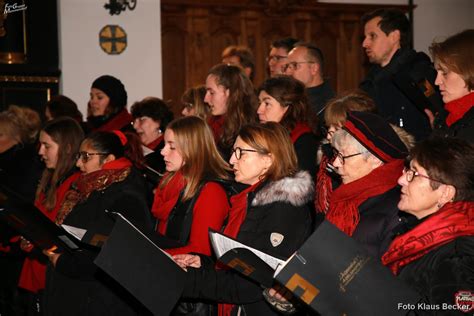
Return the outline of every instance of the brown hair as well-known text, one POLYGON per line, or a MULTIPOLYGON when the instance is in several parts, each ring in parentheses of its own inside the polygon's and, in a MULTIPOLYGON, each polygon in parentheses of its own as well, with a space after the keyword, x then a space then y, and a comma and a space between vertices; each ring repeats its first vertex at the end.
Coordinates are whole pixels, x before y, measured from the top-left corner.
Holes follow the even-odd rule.
MULTIPOLYGON (((456 188, 456 195, 453 201, 474 201, 474 169, 471 167, 474 166, 474 145, 464 140, 453 138, 447 138, 433 137, 417 144, 411 151, 410 158, 415 161, 427 171, 428 176, 445 184, 452 185, 456 188)), ((437 189, 441 184, 435 181, 430 181, 430 184, 433 189, 437 189)))
POLYGON ((450 70, 460 75, 465 82, 468 89, 470 90, 474 90, 474 64, 472 58, 474 55, 474 29, 469 29, 448 37, 444 42, 433 42, 429 49, 435 63, 439 62, 446 66, 450 70))
POLYGON ((36 198, 37 200, 42 192, 45 196, 44 206, 49 212, 56 206, 56 193, 58 185, 61 180, 65 180, 64 177, 74 168, 76 161, 74 157, 79 150, 82 141, 84 137, 83 131, 77 120, 69 117, 59 117, 46 123, 41 132, 43 132, 50 136, 53 141, 58 145, 58 152, 57 163, 55 169, 45 169, 36 192, 36 198))
POLYGON ((182 96, 181 101, 185 107, 187 106, 191 107, 195 109, 195 115, 205 120, 206 120, 209 114, 209 106, 204 101, 206 93, 206 87, 203 85, 197 85, 199 86, 192 87, 186 90, 182 96))
POLYGON ((290 76, 277 76, 267 79, 260 87, 258 92, 264 91, 280 103, 280 106, 284 108, 288 108, 286 112, 279 123, 285 127, 288 131, 292 131, 298 122, 306 122, 311 126, 307 99, 305 87, 301 81, 297 80, 290 76))
POLYGON ((376 113, 376 106, 374 102, 369 95, 361 90, 352 90, 341 94, 334 98, 328 101, 324 114, 325 122, 327 126, 334 125, 338 126, 342 126, 346 122, 347 118, 347 112, 351 111, 368 112, 376 113))
POLYGON ((258 102, 251 82, 247 76, 245 75, 240 67, 232 65, 219 64, 210 69, 208 75, 214 75, 218 84, 229 90, 229 96, 227 100, 227 109, 226 118, 223 127, 223 134, 220 141, 224 148, 228 148, 232 146, 239 131, 244 124, 252 123, 256 122, 256 110, 258 102))
POLYGON ((272 122, 268 122, 264 124, 253 124, 245 125, 241 130, 238 135, 244 142, 261 154, 270 154, 273 158, 273 163, 263 177, 272 181, 278 180, 296 173, 298 169, 297 159, 294 147, 289 136, 288 132, 283 126, 278 123, 272 122))
POLYGON ((251 70, 250 74, 249 79, 252 80, 254 79, 255 69, 255 60, 252 52, 248 47, 244 46, 237 46, 233 45, 225 48, 222 53, 222 58, 230 57, 235 56, 239 58, 240 64, 243 68, 250 68, 251 70))
POLYGON ((10 138, 15 140, 19 143, 33 143, 36 141, 41 125, 40 117, 38 113, 30 108, 11 105, 6 111, 0 112, 0 134, 6 135, 10 138))
MULTIPOLYGON (((196 194, 200 184, 206 179, 228 179, 230 170, 229 166, 222 158, 219 153, 215 144, 212 132, 210 128, 205 121, 198 117, 192 116, 179 118, 173 121, 168 125, 168 129, 172 130, 174 134, 177 147, 183 158, 184 164, 180 170, 186 180, 186 185, 183 196, 183 201, 190 199, 196 194)), ((160 188, 165 187, 175 173, 171 171, 163 180, 160 185, 160 188)))
POLYGON ((163 132, 169 123, 173 120, 174 116, 173 112, 169 108, 167 104, 162 100, 158 98, 154 97, 147 97, 142 100, 134 103, 131 108, 131 114, 134 119, 146 116, 150 118, 156 122, 160 124, 160 128, 163 132))

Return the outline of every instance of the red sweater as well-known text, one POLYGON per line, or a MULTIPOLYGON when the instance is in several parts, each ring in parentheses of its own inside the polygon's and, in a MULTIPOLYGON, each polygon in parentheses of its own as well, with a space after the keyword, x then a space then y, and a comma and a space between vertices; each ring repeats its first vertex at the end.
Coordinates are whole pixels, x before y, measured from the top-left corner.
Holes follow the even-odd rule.
MULTIPOLYGON (((32 258, 26 257, 22 269, 19 280, 19 287, 34 293, 45 288, 46 265, 32 258)), ((43 204, 45 197, 43 193, 35 202, 35 206, 40 210, 52 221, 54 222, 58 211, 64 199, 66 193, 72 184, 79 176, 81 172, 76 172, 69 177, 58 186, 56 193, 56 206, 50 211, 48 211, 43 204)))
MULTIPOLYGON (((183 247, 166 250, 170 255, 194 252, 206 255, 211 255, 211 248, 208 233, 208 229, 220 230, 222 228, 224 221, 228 214, 230 208, 225 190, 219 184, 212 182, 208 182, 202 189, 193 209, 193 218, 189 240, 188 244, 183 247)), ((165 188, 156 190, 155 195, 155 199, 152 208, 152 212, 155 217, 159 219, 158 232, 164 234, 166 231, 167 220, 170 213, 175 204, 173 200, 177 201, 181 189, 176 190, 177 185, 173 185, 177 179, 172 179, 165 188)), ((178 172, 175 176, 182 177, 178 172)))

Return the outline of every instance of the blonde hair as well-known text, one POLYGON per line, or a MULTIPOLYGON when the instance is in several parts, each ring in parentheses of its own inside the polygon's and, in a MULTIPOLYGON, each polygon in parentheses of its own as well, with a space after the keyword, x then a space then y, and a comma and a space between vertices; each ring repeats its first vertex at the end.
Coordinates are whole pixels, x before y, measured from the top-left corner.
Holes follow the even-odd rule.
MULTIPOLYGON (((184 164, 180 170, 186 181, 186 185, 182 200, 184 201, 192 198, 196 193, 200 185, 206 179, 229 179, 229 173, 231 170, 228 164, 223 160, 216 147, 211 129, 202 118, 193 116, 179 118, 173 121, 169 124, 167 128, 173 131, 177 148, 182 156, 184 164)), ((160 189, 166 186, 176 172, 170 172, 163 180, 160 185, 160 189)))
POLYGON ((200 85, 187 89, 182 96, 181 100, 184 106, 190 106, 195 109, 195 115, 205 120, 206 120, 210 112, 209 107, 204 101, 206 93, 206 88, 204 85, 200 85))
POLYGON ((40 117, 38 113, 30 108, 11 105, 6 111, 0 112, 0 134, 5 135, 19 143, 33 143, 36 141, 41 125, 40 117))
POLYGON ((346 122, 347 118, 347 112, 351 111, 368 112, 376 113, 376 106, 374 101, 368 94, 361 90, 352 90, 343 93, 332 99, 328 101, 326 109, 324 113, 325 122, 327 126, 333 125, 338 126, 342 126, 346 122))

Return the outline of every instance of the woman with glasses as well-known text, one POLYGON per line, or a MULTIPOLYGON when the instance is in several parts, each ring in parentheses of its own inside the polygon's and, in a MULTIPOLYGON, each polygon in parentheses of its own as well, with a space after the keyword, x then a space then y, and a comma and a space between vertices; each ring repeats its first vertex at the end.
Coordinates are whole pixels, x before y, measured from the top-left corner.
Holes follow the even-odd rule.
POLYGON ((226 161, 230 158, 232 146, 241 127, 245 124, 254 123, 256 120, 256 115, 257 101, 252 83, 239 66, 223 64, 219 64, 211 68, 206 79, 206 93, 204 101, 209 104, 211 117, 210 115, 208 122, 213 132, 216 143, 221 154, 226 161))
POLYGON ((210 110, 208 104, 204 101, 206 93, 206 87, 203 85, 199 85, 194 87, 187 89, 181 97, 181 101, 183 105, 183 109, 181 113, 184 116, 197 116, 205 120, 208 118, 210 110))
POLYGON ((397 204, 400 191, 397 185, 397 181, 403 169, 403 164, 408 150, 390 125, 377 115, 365 112, 349 112, 343 128, 335 132, 331 140, 334 150, 332 164, 341 179, 342 184, 332 192, 329 201, 329 209, 325 217, 346 234, 352 237, 367 249, 369 253, 379 259, 390 243, 390 232, 398 222, 398 211, 397 204))
POLYGON ((311 128, 310 113, 307 102, 304 84, 294 78, 287 76, 278 76, 267 80, 259 87, 259 99, 260 103, 257 112, 259 119, 261 123, 271 122, 275 122, 279 123, 285 127, 289 133, 296 152, 299 168, 307 171, 313 176, 316 171, 316 156, 318 145, 317 139, 311 128))
MULTIPOLYGON (((79 151, 79 147, 84 137, 83 131, 77 120, 67 117, 61 117, 50 121, 44 126, 40 132, 39 141, 40 145, 39 150, 39 154, 46 167, 41 178, 36 194, 35 205, 41 212, 54 222, 58 211, 63 202, 66 193, 80 174, 75 166, 75 154, 79 151)), ((47 261, 43 254, 36 249, 34 249, 32 244, 23 238, 21 241, 21 248, 28 254, 23 264, 18 286, 25 291, 25 308, 31 315, 42 312, 42 297, 45 286, 46 265, 47 261)))
POLYGON ((397 276, 415 289, 422 295, 424 303, 430 306, 439 306, 440 314, 452 312, 460 315, 472 310, 474 283, 474 202, 474 145, 463 140, 450 138, 433 138, 424 141, 415 146, 410 154, 411 161, 397 181, 402 186, 398 209, 414 216, 408 221, 404 221, 393 231, 397 234, 381 261, 397 276))
MULTIPOLYGON (((234 171, 236 181, 248 187, 231 198, 231 210, 224 234, 266 253, 282 258, 286 258, 299 248, 311 232, 311 211, 308 204, 314 194, 311 176, 305 171, 298 171, 296 156, 286 129, 276 123, 270 122, 262 125, 247 125, 242 128, 233 146, 230 162, 234 171)), ((263 292, 260 285, 251 281, 233 270, 217 269, 203 257, 190 255, 179 255, 174 257, 182 267, 188 267, 187 285, 183 296, 188 297, 214 300, 221 303, 230 303, 219 305, 219 315, 277 315, 264 300, 263 292)))
POLYGON ((434 61, 437 72, 435 83, 439 88, 444 102, 444 111, 440 112, 435 121, 435 134, 441 135, 447 137, 455 137, 474 142, 474 63, 473 59, 474 43, 474 29, 469 29, 454 35, 439 43, 433 43, 430 48, 434 61))
MULTIPOLYGON (((142 161, 143 157, 138 137, 134 134, 125 135, 119 131, 112 132, 95 132, 85 138, 80 147, 76 164, 82 173, 65 196, 64 201, 58 211, 55 221, 58 225, 63 224, 87 230, 87 236, 101 235, 108 236, 114 225, 114 216, 109 212, 118 212, 140 229, 145 231, 151 229, 150 216, 146 201, 144 179, 136 168, 142 161)), ((134 301, 92 263, 94 254, 84 250, 77 254, 47 252, 50 262, 47 273, 45 304, 46 315, 63 315, 66 310, 68 315, 135 315, 137 311, 134 301)))

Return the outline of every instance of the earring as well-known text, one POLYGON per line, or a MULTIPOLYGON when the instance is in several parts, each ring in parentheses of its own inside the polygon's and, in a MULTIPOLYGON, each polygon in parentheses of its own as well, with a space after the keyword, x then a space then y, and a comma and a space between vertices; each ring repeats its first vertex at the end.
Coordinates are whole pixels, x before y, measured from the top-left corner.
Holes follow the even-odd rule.
POLYGON ((438 202, 437 204, 437 208, 440 209, 443 205, 442 204, 438 202))
POLYGON ((162 134, 162 130, 159 128, 158 127, 157 132, 160 134, 162 134))

